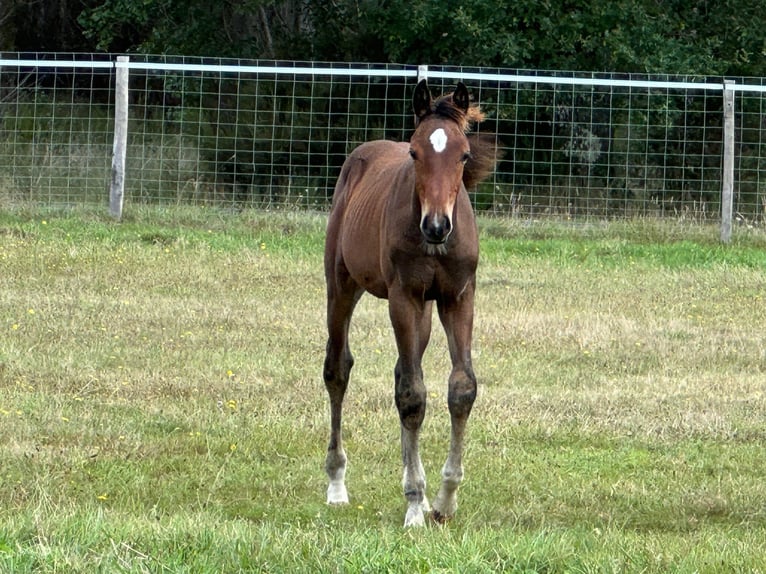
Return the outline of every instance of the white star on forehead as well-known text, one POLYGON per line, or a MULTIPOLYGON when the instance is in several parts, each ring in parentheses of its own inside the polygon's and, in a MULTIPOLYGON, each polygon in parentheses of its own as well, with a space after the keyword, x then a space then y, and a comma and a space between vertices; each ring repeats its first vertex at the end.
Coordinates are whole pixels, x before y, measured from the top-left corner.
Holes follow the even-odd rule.
POLYGON ((447 141, 448 139, 446 133, 443 128, 438 128, 430 135, 429 139, 436 153, 441 153, 446 147, 447 141))

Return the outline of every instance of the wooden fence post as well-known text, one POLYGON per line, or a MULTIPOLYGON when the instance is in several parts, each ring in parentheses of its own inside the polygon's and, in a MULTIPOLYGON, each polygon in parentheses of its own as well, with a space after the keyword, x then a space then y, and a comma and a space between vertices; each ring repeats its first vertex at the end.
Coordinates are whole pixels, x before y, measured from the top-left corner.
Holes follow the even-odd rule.
POLYGON ((734 81, 725 79, 723 87, 724 132, 723 137, 723 163, 721 209, 721 241, 728 244, 731 239, 732 229, 734 182, 735 125, 734 109, 735 101, 734 81))
POLYGON ((117 56, 115 92, 115 115, 113 149, 111 172, 110 197, 110 214, 119 221, 122 216, 124 195, 126 154, 128 127, 128 102, 129 70, 127 66, 119 66, 120 63, 127 63, 130 59, 126 56, 117 56))

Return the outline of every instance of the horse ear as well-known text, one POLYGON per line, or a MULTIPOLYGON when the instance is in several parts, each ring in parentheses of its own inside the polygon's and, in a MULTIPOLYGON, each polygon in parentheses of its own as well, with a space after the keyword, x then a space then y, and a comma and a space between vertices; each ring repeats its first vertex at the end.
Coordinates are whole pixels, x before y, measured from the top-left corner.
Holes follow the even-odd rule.
POLYGON ((467 112, 470 104, 470 98, 467 87, 461 82, 459 82, 452 96, 453 103, 460 109, 464 112, 467 112))
POLYGON ((418 84, 415 90, 413 98, 413 110, 418 121, 431 112, 432 97, 425 78, 418 83, 418 84))

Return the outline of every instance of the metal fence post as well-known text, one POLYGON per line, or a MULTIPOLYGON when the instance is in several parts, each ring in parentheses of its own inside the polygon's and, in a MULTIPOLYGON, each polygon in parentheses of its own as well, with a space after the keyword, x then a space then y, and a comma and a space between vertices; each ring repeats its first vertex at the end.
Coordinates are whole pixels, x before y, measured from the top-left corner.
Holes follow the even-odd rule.
POLYGON ((423 80, 428 78, 428 66, 426 65, 419 65, 418 68, 418 74, 417 79, 418 83, 423 80))
POLYGON ((128 62, 129 58, 125 56, 118 56, 116 68, 115 99, 115 115, 113 149, 111 169, 110 200, 110 214, 118 220, 122 217, 125 181, 126 152, 128 129, 128 102, 129 70, 127 66, 120 66, 119 64, 128 62))
POLYGON ((735 103, 734 96, 734 80, 725 80, 723 86, 723 109, 724 113, 723 158, 722 190, 721 205, 721 241, 728 244, 731 240, 732 228, 733 204, 735 134, 734 107, 735 103))

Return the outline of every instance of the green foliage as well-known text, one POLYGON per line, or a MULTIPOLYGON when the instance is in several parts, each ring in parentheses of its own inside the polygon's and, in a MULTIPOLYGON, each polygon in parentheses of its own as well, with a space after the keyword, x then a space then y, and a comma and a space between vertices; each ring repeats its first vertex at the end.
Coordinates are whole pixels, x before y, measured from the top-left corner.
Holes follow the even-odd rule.
POLYGON ((149 53, 226 56, 250 58, 273 57, 282 41, 293 35, 289 19, 292 6, 280 12, 279 7, 288 3, 269 0, 248 0, 244 2, 213 2, 198 0, 180 2, 175 0, 106 0, 93 8, 83 10, 79 15, 78 20, 86 36, 91 39, 98 50, 149 53))
MULTIPOLYGON (((334 1, 258 0, 223 2, 164 0, 90 0, 82 4, 67 4, 66 23, 76 22, 92 48, 105 51, 301 60, 364 61, 549 70, 580 70, 643 74, 757 76, 766 75, 766 42, 761 31, 760 1, 702 2, 639 0, 592 1, 576 0, 465 1, 460 3, 353 0, 334 1)), ((606 217, 629 207, 639 214, 693 211, 704 218, 719 213, 721 104, 717 98, 691 98, 614 90, 566 89, 558 87, 549 91, 501 90, 481 96, 493 122, 484 129, 512 135, 513 158, 518 168, 510 181, 500 179, 477 190, 476 203, 481 208, 514 211, 521 195, 526 198, 527 212, 575 215, 586 210, 606 217)), ((283 202, 313 206, 325 200, 346 150, 336 143, 345 131, 351 144, 376 137, 403 139, 409 127, 405 119, 388 126, 379 120, 385 100, 399 96, 403 87, 369 94, 351 87, 344 95, 350 103, 342 105, 338 87, 277 82, 239 89, 230 82, 159 76, 148 78, 167 100, 162 119, 179 135, 177 166, 198 162, 203 172, 216 174, 206 180, 179 177, 172 189, 141 188, 141 197, 182 197, 217 201, 223 198, 262 205, 283 202), (291 89, 298 96, 294 103, 280 97, 291 89), (254 101, 269 102, 268 112, 256 110, 254 101), (179 106, 179 101, 199 106, 192 110, 179 106), (371 120, 355 114, 363 108, 371 120), (221 143, 215 152, 207 142, 221 143), (294 171, 290 165, 309 165, 294 171)), ((763 147, 757 105, 742 99, 740 132, 743 137, 737 182, 742 217, 755 221, 762 216, 763 147)), ((27 0, 14 0, 0 30, 32 29, 27 0)))
POLYGON ((727 2, 703 2, 639 0, 503 0, 496 2, 469 0, 456 4, 430 0, 420 2, 357 0, 318 1, 280 0, 247 0, 243 2, 206 2, 202 0, 91 0, 45 11, 33 8, 30 0, 11 0, 9 13, 0 20, 0 44, 10 49, 31 50, 55 41, 57 32, 61 37, 59 45, 108 51, 305 60, 387 62, 647 73, 766 76, 765 44, 761 27, 762 6, 760 0, 734 0, 727 2))
MULTIPOLYGON (((166 133, 189 145, 189 151, 198 163, 194 167, 199 173, 193 194, 170 186, 162 189, 144 188, 144 199, 158 198, 212 203, 227 202, 264 206, 326 207, 341 165, 350 149, 363 142, 373 139, 403 139, 409 134, 410 117, 399 109, 406 87, 403 79, 373 81, 297 82, 292 79, 262 76, 256 81, 242 81, 238 79, 178 76, 171 73, 140 79, 183 105, 160 108, 148 105, 145 129, 151 132, 160 121, 166 133)), ((147 141, 135 141, 136 157, 142 155, 139 148, 147 141)), ((189 178, 180 173, 176 180, 181 182, 189 178)), ((176 165, 187 162, 179 157, 176 165)))
POLYGON ((65 190, 66 201, 90 201, 103 199, 108 167, 107 160, 111 147, 112 116, 105 106, 90 106, 86 103, 78 102, 71 91, 60 89, 55 100, 44 90, 34 90, 30 99, 22 98, 16 101, 0 101, 0 155, 3 159, 0 177, 3 192, 7 198, 24 201, 42 199, 53 189, 65 190))
MULTIPOLYGON (((455 5, 431 0, 416 3, 394 0, 381 5, 367 2, 334 2, 331 9, 312 12, 319 36, 327 27, 335 32, 340 26, 347 33, 340 36, 344 53, 354 53, 366 60, 365 47, 371 45, 376 56, 382 44, 385 60, 414 64, 420 63, 566 70, 587 70, 643 73, 763 75, 766 68, 763 62, 764 42, 759 29, 758 4, 756 0, 721 3, 656 2, 652 0, 621 0, 604 2, 532 0, 489 2, 474 0, 455 5), (362 29, 358 35, 348 35, 349 30, 362 29)), ((326 58, 335 54, 315 53, 311 57, 326 58)))

